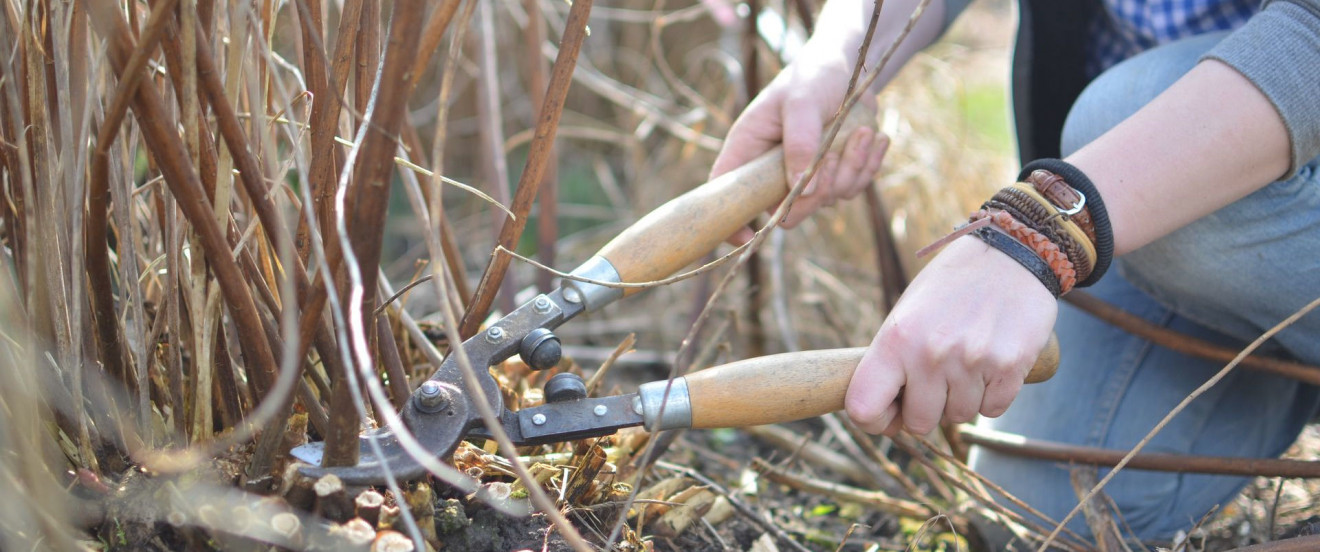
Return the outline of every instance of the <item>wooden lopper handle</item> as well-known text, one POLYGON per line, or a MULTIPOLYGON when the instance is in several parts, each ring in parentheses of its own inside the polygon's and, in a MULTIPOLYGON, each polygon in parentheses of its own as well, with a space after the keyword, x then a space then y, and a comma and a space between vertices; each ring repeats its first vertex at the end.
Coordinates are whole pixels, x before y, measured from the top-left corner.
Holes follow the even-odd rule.
MULTIPOLYGON (((842 409, 846 390, 865 349, 860 347, 779 354, 749 359, 707 369, 685 376, 691 408, 691 428, 739 427, 779 423, 814 417, 842 409)), ((1059 349, 1056 335, 1052 334, 1026 378, 1025 383, 1038 383, 1050 379, 1058 369, 1059 349)))
MULTIPOLYGON (((784 169, 782 147, 776 147, 746 164, 674 198, 648 214, 605 245, 597 254, 609 261, 624 282, 646 282, 665 278, 703 257, 762 212, 776 205, 787 196, 788 184, 784 169)), ((874 126, 874 113, 860 102, 849 114, 833 143, 833 150, 841 149, 852 131, 864 125, 874 126)), ((626 296, 642 288, 627 288, 626 296)))

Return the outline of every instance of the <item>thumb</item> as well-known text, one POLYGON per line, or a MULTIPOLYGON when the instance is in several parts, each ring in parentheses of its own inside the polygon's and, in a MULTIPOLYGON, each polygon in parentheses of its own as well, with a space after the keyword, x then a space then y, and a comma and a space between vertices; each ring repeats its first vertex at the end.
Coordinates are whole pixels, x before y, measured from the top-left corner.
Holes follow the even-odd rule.
MULTIPOLYGON (((783 115, 783 142, 785 171, 788 187, 794 186, 807 170, 820 145, 823 118, 817 109, 801 108, 799 109, 786 109, 783 115)), ((821 175, 818 174, 804 190, 802 195, 809 195, 814 192, 821 175)))
POLYGON ((853 375, 845 396, 845 410, 854 422, 869 433, 878 434, 887 429, 900 413, 897 401, 900 391, 907 382, 906 373, 901 368, 901 359, 892 351, 874 342, 864 354, 853 375))

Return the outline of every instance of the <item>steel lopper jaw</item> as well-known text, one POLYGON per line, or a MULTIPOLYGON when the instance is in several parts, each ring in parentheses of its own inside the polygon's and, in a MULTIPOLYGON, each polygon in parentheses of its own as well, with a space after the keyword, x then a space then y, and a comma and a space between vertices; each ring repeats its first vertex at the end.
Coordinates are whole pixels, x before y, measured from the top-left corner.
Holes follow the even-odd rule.
MULTIPOLYGON (((569 286, 533 299, 461 345, 474 371, 481 393, 516 446, 535 445, 607 435, 625 427, 642 425, 641 404, 636 394, 597 398, 569 393, 568 398, 515 412, 504 407, 501 390, 487 368, 518 354, 542 364, 534 368, 548 368, 559 361, 559 342, 549 331, 586 310, 582 296, 569 286)), ((423 449, 445 462, 464 438, 491 438, 475 402, 479 395, 470 391, 464 379, 457 355, 451 352, 436 372, 413 393, 400 414, 405 426, 423 449)), ((308 464, 299 471, 311 478, 333 473, 350 485, 380 484, 384 479, 386 463, 392 476, 403 481, 425 476, 427 469, 404 449, 398 438, 389 427, 370 430, 360 437, 360 457, 358 465, 341 467, 321 467, 323 443, 312 443, 294 448, 292 456, 308 464), (384 455, 374 455, 369 438, 376 437, 384 455)))

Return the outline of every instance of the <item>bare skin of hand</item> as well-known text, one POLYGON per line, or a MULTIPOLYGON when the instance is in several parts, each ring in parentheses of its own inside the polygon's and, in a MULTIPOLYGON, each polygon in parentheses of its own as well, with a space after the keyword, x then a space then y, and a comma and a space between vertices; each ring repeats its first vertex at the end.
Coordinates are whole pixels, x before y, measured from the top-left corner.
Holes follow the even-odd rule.
MULTIPOLYGON (((814 62, 791 65, 779 74, 756 98, 734 124, 711 172, 713 178, 744 164, 782 142, 785 154, 785 173, 788 177, 788 186, 793 186, 807 170, 821 143, 823 130, 842 103, 852 69, 839 52, 832 57, 810 57, 814 62)), ((791 229, 823 206, 831 206, 839 200, 855 197, 872 184, 889 145, 888 137, 869 128, 861 128, 848 135, 844 147, 826 155, 815 176, 796 200, 780 226, 791 229)), ((745 228, 729 239, 730 243, 741 244, 751 239, 752 231, 745 228)))
POLYGON ((1058 312, 1057 301, 1033 275, 1011 258, 971 236, 955 240, 918 274, 883 324, 854 373, 844 402, 848 415, 866 432, 892 434, 903 428, 922 435, 936 428, 942 420, 955 423, 969 422, 979 415, 994 417, 1003 414, 1017 394, 1038 353, 1047 342, 1058 312))

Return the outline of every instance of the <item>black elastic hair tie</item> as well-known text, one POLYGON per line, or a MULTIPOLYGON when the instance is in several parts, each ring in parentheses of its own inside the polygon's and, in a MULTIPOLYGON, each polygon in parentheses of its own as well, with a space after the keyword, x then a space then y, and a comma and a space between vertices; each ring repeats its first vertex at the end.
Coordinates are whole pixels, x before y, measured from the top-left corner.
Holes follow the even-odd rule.
POLYGON ((1088 287, 1100 280, 1112 263, 1114 248, 1112 227, 1100 194, 1088 177, 1079 168, 1059 159, 1046 158, 1030 162, 1023 168, 1018 177, 1018 181, 1025 181, 1034 170, 1046 170, 1063 178, 1066 183, 1084 195, 1086 199, 1086 204, 1095 230, 1097 259, 1090 275, 1083 281, 1077 283, 1075 287, 1088 287))

